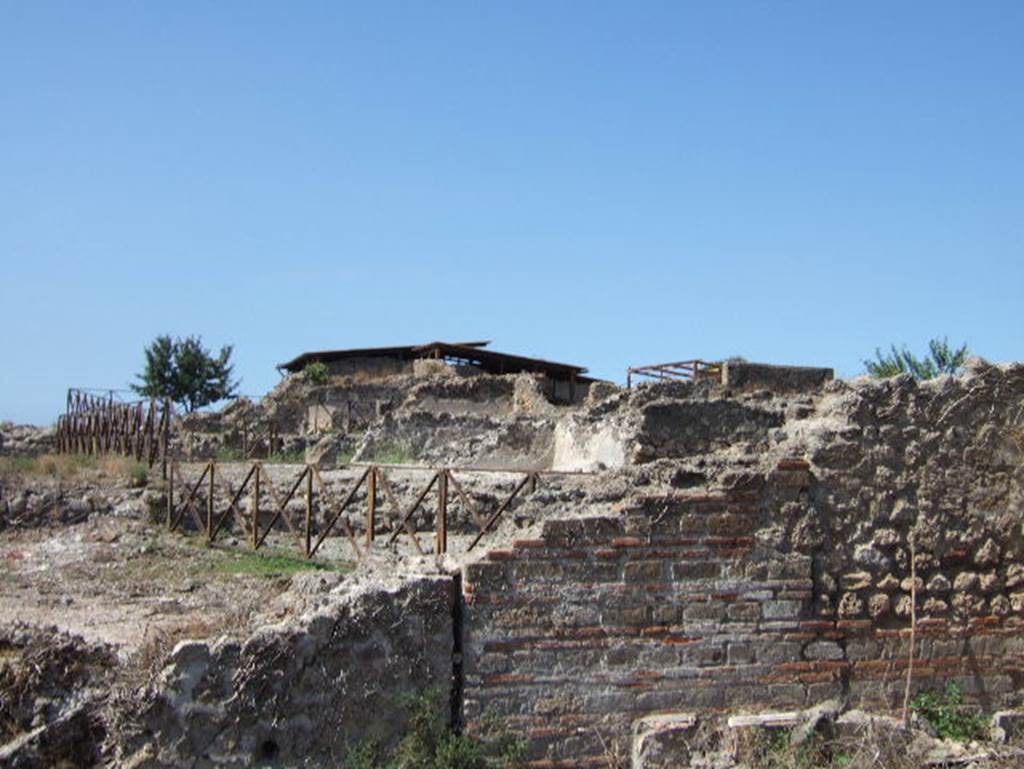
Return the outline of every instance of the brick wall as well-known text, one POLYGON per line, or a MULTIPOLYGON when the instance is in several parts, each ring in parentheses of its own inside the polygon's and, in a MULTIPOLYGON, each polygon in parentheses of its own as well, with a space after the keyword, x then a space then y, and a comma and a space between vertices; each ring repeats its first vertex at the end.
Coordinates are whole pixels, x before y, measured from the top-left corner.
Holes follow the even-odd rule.
MULTIPOLYGON (((752 534, 763 524, 764 502, 774 498, 764 489, 755 492, 647 498, 608 517, 547 521, 538 539, 516 541, 511 549, 490 551, 483 560, 465 567, 463 581, 464 717, 470 729, 489 711, 530 739, 530 754, 535 766, 580 766, 604 764, 616 744, 627 753, 632 721, 656 711, 695 711, 701 718, 726 713, 804 708, 833 697, 848 697, 851 705, 891 709, 901 705, 910 623, 890 617, 883 623, 868 619, 817 618, 811 556, 774 551, 755 544, 752 534)), ((918 625, 915 689, 959 679, 968 694, 991 706, 1005 704, 1022 680, 1021 613, 1006 616, 924 620, 918 625)), ((805 464, 782 467, 783 475, 804 472, 805 464)))

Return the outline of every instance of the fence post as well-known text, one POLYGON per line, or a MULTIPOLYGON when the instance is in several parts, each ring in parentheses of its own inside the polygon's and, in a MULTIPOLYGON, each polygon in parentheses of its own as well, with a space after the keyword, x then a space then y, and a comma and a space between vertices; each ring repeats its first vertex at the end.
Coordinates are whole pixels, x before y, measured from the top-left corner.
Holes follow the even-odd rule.
POLYGON ((448 495, 448 471, 446 468, 439 471, 438 476, 438 505, 437 520, 436 543, 436 552, 444 555, 447 551, 447 517, 448 495))
POLYGON ((257 461, 254 481, 252 507, 251 543, 254 550, 258 548, 259 518, 260 484, 260 479, 262 468, 257 461))
POLYGON ((306 477, 306 502, 305 525, 305 554, 308 559, 310 557, 311 541, 312 507, 313 481, 313 472, 308 464, 305 471, 306 477))
POLYGON ((173 465, 168 469, 168 476, 167 517, 167 528, 170 529, 173 521, 174 503, 174 470, 173 465))
POLYGON ((163 413, 161 423, 160 450, 162 458, 162 473, 166 476, 168 460, 169 442, 169 434, 171 426, 171 403, 170 399, 165 399, 163 413))
POLYGON ((370 472, 368 476, 367 505, 366 538, 366 546, 368 550, 373 545, 375 534, 376 494, 377 468, 375 465, 370 467, 370 472))
POLYGON ((212 543, 213 535, 214 501, 215 485, 214 487, 215 477, 215 465, 212 459, 209 463, 209 484, 207 504, 207 539, 208 543, 212 543))

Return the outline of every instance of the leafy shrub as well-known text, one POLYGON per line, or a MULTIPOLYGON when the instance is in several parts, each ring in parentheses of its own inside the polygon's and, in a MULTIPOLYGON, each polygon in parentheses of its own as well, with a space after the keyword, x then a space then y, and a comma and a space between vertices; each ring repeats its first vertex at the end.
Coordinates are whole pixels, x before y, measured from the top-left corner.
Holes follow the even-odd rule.
POLYGON ((303 369, 303 378, 311 384, 318 385, 326 384, 331 379, 329 367, 321 361, 314 361, 307 364, 303 369))
POLYGON ((970 711, 964 708, 961 688, 954 682, 948 682, 943 693, 929 692, 918 694, 911 703, 911 708, 919 715, 929 722, 940 737, 960 742, 967 742, 985 737, 989 720, 984 715, 970 711))
POLYGON ((146 485, 148 481, 148 477, 149 467, 144 463, 138 462, 133 464, 130 471, 130 476, 131 484, 136 487, 141 487, 146 485))
POLYGON ((892 344, 890 353, 884 354, 876 348, 874 361, 867 360, 863 361, 868 374, 877 378, 884 378, 906 373, 911 374, 915 379, 922 380, 932 379, 942 374, 951 374, 960 371, 967 359, 969 352, 966 344, 956 349, 950 347, 946 337, 941 340, 935 338, 929 341, 929 355, 920 359, 914 355, 904 345, 901 350, 892 344))

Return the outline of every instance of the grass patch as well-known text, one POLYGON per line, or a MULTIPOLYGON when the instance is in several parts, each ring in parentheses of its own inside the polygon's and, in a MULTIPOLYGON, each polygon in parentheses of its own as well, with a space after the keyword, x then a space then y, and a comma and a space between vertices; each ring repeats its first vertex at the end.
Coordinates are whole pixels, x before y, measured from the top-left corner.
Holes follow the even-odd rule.
POLYGON ((416 461, 416 456, 407 444, 392 443, 382 445, 375 451, 371 462, 381 464, 401 464, 410 463, 416 461))
POLYGON ((398 698, 408 717, 406 733, 392 750, 385 749, 380 743, 370 740, 351 745, 343 765, 344 769, 521 769, 525 764, 527 740, 506 730, 494 716, 487 715, 482 719, 480 734, 454 734, 445 724, 442 715, 442 692, 435 687, 424 691, 409 693, 398 698))
POLYGON ((36 456, 12 456, 0 458, 0 476, 9 477, 17 475, 38 476, 46 476, 56 478, 68 478, 77 476, 87 472, 100 472, 110 475, 121 476, 136 485, 144 485, 148 478, 149 467, 144 463, 138 462, 132 457, 115 454, 43 454, 36 456))
POLYGON ((245 458, 242 451, 239 447, 223 445, 216 451, 215 460, 223 462, 231 462, 240 461, 245 458))
POLYGON ((273 550, 229 552, 218 548, 215 552, 220 556, 210 564, 208 571, 217 574, 237 574, 262 577, 290 576, 303 571, 351 571, 351 566, 347 564, 327 564, 273 550))
POLYGON ((267 457, 265 462, 272 464, 305 464, 305 454, 304 450, 295 450, 286 452, 284 451, 276 452, 267 457))

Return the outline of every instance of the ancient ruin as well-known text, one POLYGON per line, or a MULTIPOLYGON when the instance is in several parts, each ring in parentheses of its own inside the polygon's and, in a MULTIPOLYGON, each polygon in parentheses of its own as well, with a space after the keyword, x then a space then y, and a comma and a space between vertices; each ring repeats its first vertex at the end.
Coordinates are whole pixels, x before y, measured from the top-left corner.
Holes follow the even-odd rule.
POLYGON ((643 367, 630 389, 584 377, 580 367, 498 359, 480 343, 418 347, 305 354, 282 366, 289 374, 266 398, 180 419, 146 473, 101 457, 74 473, 61 463, 88 452, 63 433, 6 429, 0 449, 10 462, 0 488, 0 553, 3 557, 0 763, 11 766, 96 765, 142 767, 345 767, 354 745, 370 740, 394 744, 407 726, 398 695, 427 689, 444 692, 437 718, 466 734, 482 733, 494 719, 524 739, 526 765, 537 767, 754 767, 748 748, 767 733, 799 746, 816 735, 862 744, 872 734, 917 765, 1019 766, 1024 682, 1024 367, 972 361, 965 373, 920 383, 910 378, 834 380, 830 370, 732 362, 687 368, 643 367), (953 683, 967 707, 994 717, 985 730, 999 739, 960 745, 903 725, 911 698, 953 683), (305 562, 308 554, 319 568, 266 578, 231 569, 305 562), (54 468, 16 468, 13 459, 31 455, 54 468), (332 367, 318 382, 304 373, 313 360, 332 367))

